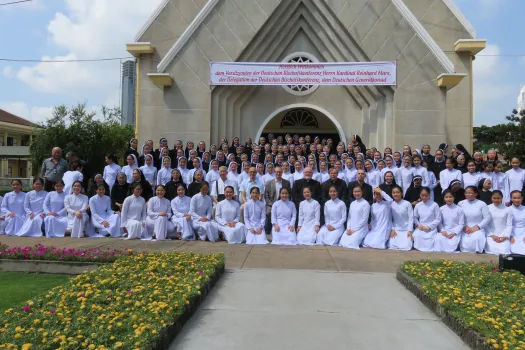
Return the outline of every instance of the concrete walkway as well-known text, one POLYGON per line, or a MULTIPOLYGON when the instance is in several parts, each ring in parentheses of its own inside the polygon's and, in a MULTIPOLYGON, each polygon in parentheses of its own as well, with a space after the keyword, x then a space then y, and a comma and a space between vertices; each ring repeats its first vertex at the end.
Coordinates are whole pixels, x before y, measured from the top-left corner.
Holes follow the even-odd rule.
POLYGON ((459 254, 425 253, 416 251, 404 252, 385 250, 362 249, 358 251, 336 247, 314 246, 267 246, 229 245, 223 242, 213 243, 198 241, 191 242, 171 241, 154 242, 103 238, 97 239, 74 239, 70 238, 56 239, 10 237, 3 235, 0 238, 0 242, 12 246, 20 246, 33 245, 39 243, 47 246, 81 248, 124 249, 128 248, 138 251, 156 252, 165 251, 184 251, 208 254, 213 253, 224 252, 226 257, 226 269, 254 269, 258 268, 275 269, 301 269, 318 271, 357 272, 395 272, 400 264, 407 259, 448 259, 462 261, 497 261, 497 257, 492 255, 463 253, 459 254))
POLYGON ((469 349, 466 345, 396 280, 394 274, 372 273, 374 274, 256 269, 252 270, 229 270, 218 283, 199 310, 185 326, 169 349, 262 350, 271 349, 275 350, 364 349, 374 350, 389 349, 419 350, 423 349, 456 350, 469 349))

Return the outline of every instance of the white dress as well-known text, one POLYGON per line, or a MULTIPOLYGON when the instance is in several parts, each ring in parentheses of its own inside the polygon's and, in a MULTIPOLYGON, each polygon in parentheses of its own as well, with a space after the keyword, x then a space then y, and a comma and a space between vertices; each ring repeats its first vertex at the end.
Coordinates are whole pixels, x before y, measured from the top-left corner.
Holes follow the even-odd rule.
POLYGON ((400 168, 395 167, 397 166, 393 166, 391 167, 386 167, 381 170, 382 184, 384 181, 384 179, 385 173, 389 171, 392 172, 397 185, 401 187, 402 187, 402 180, 400 174, 400 168))
POLYGON ((386 249, 392 225, 392 217, 391 206, 392 198, 382 191, 382 201, 373 203, 371 207, 371 228, 367 234, 363 241, 363 248, 386 249))
POLYGON ((24 200, 24 209, 26 213, 26 218, 23 225, 18 232, 15 233, 16 236, 25 237, 41 237, 43 234, 42 228, 43 228, 44 219, 39 215, 44 213, 44 202, 48 192, 43 190, 38 192, 34 190, 27 193, 24 200), (31 212, 35 215, 32 220, 30 217, 31 212))
POLYGON ((266 237, 266 233, 264 228, 266 221, 266 208, 264 202, 259 200, 258 201, 254 201, 250 199, 244 206, 244 222, 246 229, 246 244, 252 245, 265 244, 269 243, 266 237), (261 234, 255 234, 250 231, 250 229, 259 230, 257 229, 262 228, 261 234))
POLYGON ((381 183, 381 174, 379 171, 375 170, 371 170, 369 173, 368 171, 365 179, 365 183, 367 183, 374 188, 378 188, 381 183))
POLYGON ((113 163, 110 165, 106 165, 103 172, 103 178, 108 185, 111 192, 113 186, 116 181, 117 174, 121 172, 121 167, 117 164, 113 163))
POLYGON ((64 191, 67 195, 72 193, 72 187, 75 181, 83 181, 83 174, 76 170, 74 171, 66 171, 64 174, 62 179, 64 183, 64 191))
POLYGON ((418 175, 422 177, 422 186, 427 187, 431 186, 430 185, 430 181, 429 174, 428 170, 424 167, 420 165, 416 168, 415 166, 414 169, 415 175, 418 175))
POLYGON ((5 195, 2 201, 1 210, 2 214, 5 218, 6 225, 5 226, 5 233, 9 236, 14 236, 17 234, 24 223, 26 213, 24 209, 24 201, 26 193, 20 191, 18 194, 13 191, 5 195), (8 214, 12 212, 16 215, 13 218, 9 217, 8 214))
POLYGON ((297 241, 302 245, 314 245, 316 242, 318 233, 315 230, 315 226, 320 227, 320 221, 321 207, 319 203, 313 199, 301 201, 299 205, 299 210, 298 227, 302 227, 301 228, 297 235, 297 241))
POLYGON ((456 252, 461 238, 464 233, 463 231, 465 224, 465 216, 462 208, 453 203, 452 205, 445 205, 440 208, 441 216, 441 222, 439 226, 439 230, 434 243, 434 252, 443 252, 452 253, 456 252), (449 234, 455 233, 457 235, 450 239, 442 235, 442 232, 449 234))
POLYGON ((44 204, 44 213, 47 215, 44 219, 45 233, 47 238, 63 238, 67 229, 68 221, 65 205, 65 201, 66 193, 64 192, 59 193, 54 191, 48 193, 45 199, 44 204), (53 212, 58 214, 58 216, 49 216, 48 214, 53 212))
POLYGON ((218 239, 218 231, 216 227, 212 221, 212 206, 213 206, 211 197, 209 195, 203 196, 200 192, 191 198, 189 215, 190 214, 192 218, 192 225, 201 240, 205 241, 206 237, 210 242, 216 242, 218 239), (207 218, 208 220, 206 223, 199 220, 202 218, 207 218))
POLYGON ((516 170, 512 168, 506 172, 507 178, 508 176, 509 188, 509 193, 516 190, 518 191, 522 191, 525 179, 525 170, 524 170, 520 168, 516 170))
POLYGON ((165 186, 172 178, 172 170, 174 169, 162 167, 158 172, 156 178, 156 184, 165 186))
MULTIPOLYGON (((0 217, 3 217, 1 218, 0 219, 0 235, 6 234, 5 233, 5 229, 6 223, 5 218, 2 213, 0 213, 0 217)), ((3 196, 0 196, 0 205, 3 200, 3 196)))
POLYGON ((182 197, 178 196, 171 201, 171 207, 173 215, 171 219, 177 233, 181 233, 181 240, 195 240, 195 236, 192 224, 191 217, 189 221, 184 215, 189 213, 190 207, 191 198, 187 196, 182 197))
POLYGON ((476 199, 471 201, 466 200, 461 201, 458 205, 463 209, 465 216, 465 225, 471 227, 478 226, 479 230, 472 234, 465 233, 462 237, 459 244, 461 252, 475 252, 482 253, 485 247, 486 239, 486 235, 485 231, 491 220, 491 216, 487 205, 481 201, 476 199))
POLYGON ((350 206, 348 213, 347 228, 356 231, 350 235, 346 232, 344 232, 340 240, 340 246, 347 248, 358 249, 368 232, 368 223, 370 212, 370 206, 368 202, 362 198, 361 199, 353 201, 350 206))
POLYGON ((408 167, 408 168, 403 166, 399 169, 398 174, 398 175, 401 180, 401 184, 398 185, 402 186, 403 192, 403 196, 405 195, 408 189, 412 183, 413 178, 415 174, 415 169, 412 167, 408 167))
POLYGON ((525 241, 524 243, 525 235, 525 208, 523 205, 517 208, 513 204, 511 207, 513 221, 513 225, 512 236, 515 240, 515 244, 511 244, 511 252, 514 254, 525 255, 525 241))
MULTIPOLYGON (((220 175, 218 171, 211 169, 210 169, 205 178, 206 182, 207 182, 210 184, 214 183, 216 181, 220 178, 220 175)), ((242 176, 242 174, 238 176, 242 176)))
POLYGON ((396 237, 389 239, 389 249, 408 251, 412 249, 413 243, 412 238, 408 234, 408 232, 414 232, 414 216, 412 204, 405 200, 401 200, 400 202, 393 201, 390 203, 392 216, 392 230, 396 230, 396 237))
POLYGON ((479 183, 481 179, 482 178, 480 174, 476 172, 471 174, 472 173, 467 172, 467 173, 462 174, 462 179, 464 188, 468 187, 469 186, 473 186, 478 187, 479 183))
POLYGON ((87 196, 82 194, 74 195, 76 194, 70 194, 65 196, 64 203, 68 219, 68 223, 67 230, 71 231, 71 238, 81 238, 84 236, 84 232, 87 231, 89 223, 89 217, 86 211, 88 206, 89 201, 87 196), (80 211, 82 215, 80 219, 76 217, 74 211, 80 211))
POLYGON ((218 231, 223 233, 229 244, 240 244, 246 241, 245 225, 240 222, 240 206, 238 202, 234 200, 229 200, 225 199, 217 204, 215 215, 215 221, 217 224, 218 231), (234 221, 235 225, 233 228, 226 225, 226 224, 234 221))
POLYGON ((147 214, 146 203, 143 197, 139 196, 131 195, 125 199, 122 206, 121 215, 121 228, 126 228, 128 233, 127 240, 136 239, 147 238, 147 234, 145 228, 145 222, 147 214))
POLYGON ((414 248, 420 251, 429 252, 433 252, 435 238, 437 234, 437 228, 441 221, 441 214, 439 206, 433 201, 430 200, 426 202, 419 202, 414 209, 414 222, 416 226, 420 224, 430 228, 429 232, 426 232, 417 228, 417 226, 413 233, 414 243, 414 248))
POLYGON ((503 203, 498 206, 492 204, 488 206, 489 211, 492 219, 489 224, 486 230, 486 238, 485 253, 497 255, 504 254, 511 254, 511 248, 510 239, 513 229, 512 225, 513 221, 512 214, 512 209, 508 207, 503 203), (496 242, 491 236, 493 235, 500 237, 507 237, 507 240, 501 243, 496 242))
MULTIPOLYGON (((349 183, 357 180, 357 171, 354 166, 353 168, 345 170, 345 180, 347 184, 349 183)), ((328 173, 328 177, 327 181, 329 179, 329 175, 328 173)))
POLYGON ((124 166, 121 170, 125 174, 127 179, 127 183, 130 184, 133 182, 133 172, 135 169, 139 169, 137 165, 136 164, 130 167, 129 165, 124 166))
POLYGON ((285 201, 279 200, 272 205, 271 213, 272 233, 272 244, 277 245, 298 245, 295 229, 292 231, 289 230, 289 226, 295 227, 296 218, 297 212, 295 204, 289 200, 285 201), (280 229, 278 233, 273 225, 278 225, 280 229))
POLYGON ((140 169, 143 173, 145 178, 152 186, 156 186, 157 182, 157 172, 158 174, 157 167, 144 165, 145 166, 140 167, 140 169))
POLYGON ((493 186, 492 186, 494 190, 500 190, 503 194, 503 199, 504 203, 509 203, 510 201, 510 197, 509 182, 507 174, 502 172, 494 172, 493 175, 493 186))
POLYGON ((88 232, 88 236, 95 238, 96 237, 104 237, 108 235, 115 238, 121 236, 120 216, 114 213, 111 207, 111 199, 107 195, 99 196, 98 194, 90 198, 89 203, 91 214, 91 221, 94 228, 98 229, 98 235, 93 232, 88 232), (109 223, 109 227, 105 228, 103 224, 104 220, 109 223))
POLYGON ((460 171, 456 169, 448 170, 449 169, 445 169, 440 172, 440 184, 442 188, 442 192, 446 191, 449 187, 450 183, 455 180, 458 180, 462 182, 463 178, 461 171, 460 171))
POLYGON ((147 204, 146 232, 148 239, 152 237, 154 232, 157 241, 167 240, 168 234, 175 231, 175 226, 170 220, 172 215, 171 206, 171 202, 166 198, 162 198, 155 196, 150 199, 147 204), (159 214, 165 212, 168 216, 160 216, 159 214))
POLYGON ((322 226, 317 236, 316 243, 325 245, 334 246, 338 245, 341 237, 345 229, 344 223, 345 224, 347 216, 347 211, 346 204, 338 198, 327 201, 324 206, 324 213, 325 225, 322 226), (327 228, 327 225, 331 225, 335 230, 331 231, 327 228))

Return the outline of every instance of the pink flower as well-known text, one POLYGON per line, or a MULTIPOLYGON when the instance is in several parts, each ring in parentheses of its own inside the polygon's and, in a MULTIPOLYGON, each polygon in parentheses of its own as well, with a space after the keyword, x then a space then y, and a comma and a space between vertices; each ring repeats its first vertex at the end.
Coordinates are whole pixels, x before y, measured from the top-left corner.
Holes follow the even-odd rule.
POLYGON ((55 312, 55 310, 53 309, 49 311, 50 314, 54 314, 55 312))
POLYGON ((201 275, 204 273, 202 272, 204 271, 200 270, 197 272, 201 275))
POLYGON ((425 275, 428 273, 425 271, 422 272, 424 276, 425 275))
POLYGON ((497 269, 493 269, 492 272, 494 273, 498 273, 499 271, 499 269, 495 268, 497 269))
POLYGON ((29 305, 25 305, 27 306, 24 306, 23 310, 27 312, 28 312, 32 309, 31 308, 29 305))

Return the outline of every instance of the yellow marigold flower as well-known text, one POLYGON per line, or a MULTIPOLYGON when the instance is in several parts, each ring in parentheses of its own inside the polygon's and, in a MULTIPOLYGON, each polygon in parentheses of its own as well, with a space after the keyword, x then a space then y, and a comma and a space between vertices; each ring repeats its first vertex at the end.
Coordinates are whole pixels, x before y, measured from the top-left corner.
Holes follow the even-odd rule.
POLYGON ((88 349, 92 349, 91 350, 96 348, 97 347, 93 344, 90 344, 88 347, 88 349))
POLYGON ((21 334, 17 333, 16 333, 14 337, 16 339, 17 339, 21 338, 21 334))
POLYGON ((22 346, 22 350, 30 350, 32 346, 32 344, 30 343, 26 343, 28 344, 23 344, 22 346))

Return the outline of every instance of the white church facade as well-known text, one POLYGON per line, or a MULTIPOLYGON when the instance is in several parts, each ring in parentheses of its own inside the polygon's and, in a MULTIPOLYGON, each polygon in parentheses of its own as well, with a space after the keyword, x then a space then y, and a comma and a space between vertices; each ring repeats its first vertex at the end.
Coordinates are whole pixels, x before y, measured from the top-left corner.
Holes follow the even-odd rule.
POLYGON ((268 133, 295 133, 315 135, 336 135, 345 142, 350 141, 353 134, 360 134, 365 144, 382 148, 389 146, 399 150, 405 143, 417 146, 428 142, 434 149, 441 143, 472 145, 473 97, 472 62, 476 54, 485 48, 486 41, 477 39, 474 28, 451 0, 164 0, 126 49, 137 58, 136 132, 141 145, 148 139, 168 138, 170 148, 176 140, 216 143, 222 138, 230 140, 235 136, 255 138, 268 133), (327 86, 305 85, 277 86, 210 86, 210 62, 369 62, 395 61, 397 65, 397 82, 395 86, 327 86))

